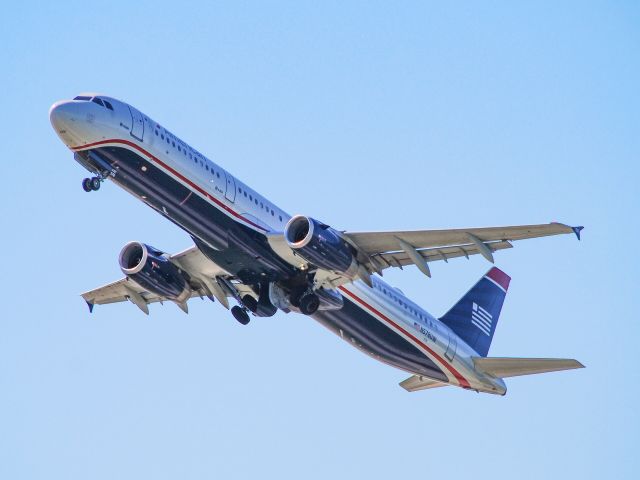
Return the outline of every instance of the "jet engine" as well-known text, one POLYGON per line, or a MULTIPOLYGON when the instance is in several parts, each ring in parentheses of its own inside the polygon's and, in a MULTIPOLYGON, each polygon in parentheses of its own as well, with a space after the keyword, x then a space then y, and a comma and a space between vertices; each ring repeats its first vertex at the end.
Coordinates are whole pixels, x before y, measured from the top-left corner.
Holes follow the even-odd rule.
POLYGON ((296 215, 289 220, 284 230, 284 235, 288 245, 301 257, 306 261, 322 269, 336 272, 350 276, 354 276, 357 271, 357 262, 353 248, 343 239, 340 233, 327 225, 312 218, 301 215, 296 215))
POLYGON ((183 304, 190 296, 191 292, 187 274, 183 272, 158 250, 148 245, 138 242, 130 242, 125 245, 119 254, 119 263, 123 273, 146 290, 162 297, 183 304))

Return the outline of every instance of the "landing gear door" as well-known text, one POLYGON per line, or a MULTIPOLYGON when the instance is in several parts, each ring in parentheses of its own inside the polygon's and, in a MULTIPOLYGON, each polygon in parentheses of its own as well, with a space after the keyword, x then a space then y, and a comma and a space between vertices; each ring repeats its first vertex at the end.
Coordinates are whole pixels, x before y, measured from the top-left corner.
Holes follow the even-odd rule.
POLYGON ((235 200, 236 194, 236 190, 235 179, 230 174, 226 173, 225 172, 226 178, 226 189, 225 196, 229 201, 234 202, 235 200))
POLYGON ((144 120, 142 114, 137 110, 133 107, 129 106, 130 111, 132 120, 130 134, 139 141, 143 141, 144 131, 144 120))
POLYGON ((450 361, 453 361, 454 358, 456 353, 457 347, 457 340, 455 335, 453 332, 449 332, 449 337, 447 349, 445 353, 445 357, 450 361))

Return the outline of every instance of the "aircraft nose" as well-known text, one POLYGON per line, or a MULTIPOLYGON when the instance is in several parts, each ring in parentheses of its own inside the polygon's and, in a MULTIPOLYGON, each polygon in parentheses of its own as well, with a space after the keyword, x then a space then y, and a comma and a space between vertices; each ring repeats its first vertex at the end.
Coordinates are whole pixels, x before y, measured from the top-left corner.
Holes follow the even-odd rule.
POLYGON ((78 102, 68 101, 60 101, 52 105, 49 111, 50 120, 53 127, 57 134, 68 147, 74 147, 81 143, 81 134, 82 126, 80 121, 81 117, 81 107, 78 102))
POLYGON ((60 101, 52 105, 49 112, 50 121, 55 130, 60 133, 63 130, 69 129, 73 123, 77 121, 77 112, 72 101, 60 101))

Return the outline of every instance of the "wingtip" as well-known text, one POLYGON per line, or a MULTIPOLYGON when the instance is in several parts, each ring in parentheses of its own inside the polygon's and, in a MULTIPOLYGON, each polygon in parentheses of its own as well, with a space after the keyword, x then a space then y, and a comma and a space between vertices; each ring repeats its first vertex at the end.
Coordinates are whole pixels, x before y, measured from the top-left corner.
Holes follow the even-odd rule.
POLYGON ((95 304, 90 302, 90 301, 85 300, 86 303, 88 307, 90 313, 92 313, 94 308, 95 304))
POLYGON ((578 226, 574 227, 571 227, 571 228, 579 241, 581 240, 581 232, 584 228, 584 226, 578 226))

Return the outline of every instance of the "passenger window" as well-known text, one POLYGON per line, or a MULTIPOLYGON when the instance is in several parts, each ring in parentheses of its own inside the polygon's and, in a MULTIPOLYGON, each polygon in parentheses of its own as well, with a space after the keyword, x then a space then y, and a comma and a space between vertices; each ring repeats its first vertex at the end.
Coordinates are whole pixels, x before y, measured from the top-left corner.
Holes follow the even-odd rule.
POLYGON ((281 221, 283 220, 281 214, 279 217, 280 222, 281 221))
POLYGON ((217 177, 220 178, 220 174, 221 173, 217 172, 217 177))

